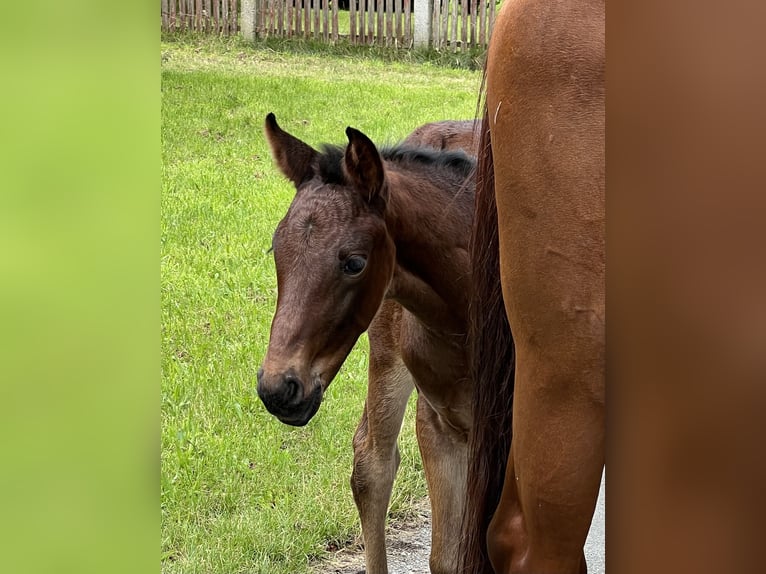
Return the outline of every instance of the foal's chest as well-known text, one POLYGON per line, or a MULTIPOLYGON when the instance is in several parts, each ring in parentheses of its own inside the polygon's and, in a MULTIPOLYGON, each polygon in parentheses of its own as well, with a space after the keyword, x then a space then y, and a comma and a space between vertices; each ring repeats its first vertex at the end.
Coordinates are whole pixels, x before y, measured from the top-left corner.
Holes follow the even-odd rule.
POLYGON ((472 392, 468 370, 467 343, 465 335, 447 334, 427 328, 412 314, 404 309, 401 325, 400 350, 403 362, 412 375, 417 389, 434 409, 456 427, 464 427, 469 417, 470 399, 472 392))

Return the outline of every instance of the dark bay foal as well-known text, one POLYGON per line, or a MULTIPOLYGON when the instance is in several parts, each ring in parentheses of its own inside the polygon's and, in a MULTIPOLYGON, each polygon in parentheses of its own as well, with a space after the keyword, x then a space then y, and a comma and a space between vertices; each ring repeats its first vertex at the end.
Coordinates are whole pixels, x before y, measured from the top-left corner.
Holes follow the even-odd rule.
MULTIPOLYGON (((462 151, 440 151, 422 146, 433 134, 412 135, 409 143, 380 150, 363 133, 348 127, 346 147, 324 146, 319 152, 280 128, 272 113, 266 117, 265 132, 278 168, 297 188, 292 204, 274 234, 273 246, 278 282, 278 298, 268 349, 258 376, 258 393, 268 410, 286 424, 305 425, 318 410, 325 391, 363 331, 368 330, 370 347, 367 400, 354 440, 354 463, 351 485, 362 523, 367 574, 387 574, 385 522, 392 486, 400 461, 397 442, 409 394, 418 390, 416 431, 432 504, 432 545, 430 563, 432 573, 455 573, 461 520, 465 498, 467 438, 471 423, 472 386, 469 376, 466 338, 469 283, 468 250, 474 195, 474 159, 462 151)), ((473 122, 466 122, 458 148, 472 141, 473 122)))

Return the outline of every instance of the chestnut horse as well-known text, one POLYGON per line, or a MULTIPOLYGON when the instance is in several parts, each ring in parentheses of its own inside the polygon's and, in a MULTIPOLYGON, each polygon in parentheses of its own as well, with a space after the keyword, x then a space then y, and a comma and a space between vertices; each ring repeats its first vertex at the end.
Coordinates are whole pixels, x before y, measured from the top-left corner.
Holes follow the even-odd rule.
MULTIPOLYGON (((475 160, 464 153, 403 145, 379 150, 363 133, 347 127, 348 144, 344 147, 324 146, 320 152, 279 128, 273 114, 266 116, 265 131, 276 165, 297 189, 291 205, 275 231, 272 244, 277 274, 278 298, 266 354, 258 376, 258 393, 267 409, 284 423, 304 426, 319 409, 323 395, 361 333, 368 329, 370 350, 367 401, 353 441, 355 460, 350 484, 362 523, 367 574, 386 574, 385 521, 393 483, 399 464, 398 439, 409 395, 418 389, 416 430, 431 501, 432 513, 431 572, 438 574, 456 571, 460 526, 465 497, 468 434, 471 426, 472 385, 469 377, 467 330, 469 279, 468 247, 473 209, 475 160)), ((434 132, 414 134, 409 143, 427 144, 434 132)), ((472 121, 461 129, 473 130, 472 121)))
POLYGON ((470 453, 468 501, 461 555, 467 573, 586 573, 583 549, 596 503, 605 456, 605 303, 604 0, 515 0, 504 4, 497 17, 487 55, 484 108, 471 250, 474 297, 470 312, 475 398, 470 453))

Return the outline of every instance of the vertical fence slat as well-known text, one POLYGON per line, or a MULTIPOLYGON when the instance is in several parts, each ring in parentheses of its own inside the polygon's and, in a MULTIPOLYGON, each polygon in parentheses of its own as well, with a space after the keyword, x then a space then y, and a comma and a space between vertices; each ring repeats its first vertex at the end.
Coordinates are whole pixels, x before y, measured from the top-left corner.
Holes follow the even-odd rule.
POLYGON ((333 3, 332 16, 332 41, 335 43, 338 39, 338 18, 339 8, 338 3, 334 1, 333 3))
POLYGON ((375 8, 374 10, 376 0, 364 0, 366 3, 366 9, 368 17, 367 24, 367 44, 372 44, 374 40, 374 36, 375 8))
POLYGON ((396 0, 395 5, 395 37, 397 45, 402 45, 404 42, 402 26, 402 6, 403 0, 396 0))
POLYGON ((358 14, 359 18, 359 44, 366 44, 366 8, 367 0, 358 0, 359 10, 358 14))
POLYGON ((433 0, 432 21, 432 33, 431 44, 434 49, 438 50, 439 46, 439 32, 440 16, 441 0, 433 0))
MULTIPOLYGON (((329 39, 329 0, 324 0, 322 17, 323 23, 322 37, 326 43, 329 39)), ((333 6, 337 5, 337 0, 332 1, 333 6)))
POLYGON ((296 36, 302 36, 303 32, 303 13, 305 0, 295 0, 296 6, 296 36))
POLYGON ((406 47, 410 49, 411 37, 411 20, 412 0, 404 0, 403 6, 404 16, 404 42, 406 47))
POLYGON ((442 7, 442 35, 440 43, 441 47, 447 48, 449 40, 448 33, 449 6, 449 0, 443 0, 444 4, 442 7))
MULTIPOLYGON (((458 48, 457 43, 458 17, 459 2, 458 0, 452 0, 452 15, 450 29, 451 27, 451 47, 456 53, 458 48)), ((464 2, 468 0, 462 0, 464 2)))
POLYGON ((384 4, 384 8, 386 12, 385 18, 386 36, 386 45, 389 46, 392 44, 393 28, 393 7, 394 3, 397 3, 401 0, 383 0, 384 4))
MULTIPOLYGON (((356 19, 357 15, 356 8, 356 0, 349 0, 349 40, 351 44, 355 45, 357 42, 356 36, 357 32, 357 24, 356 19)), ((335 17, 335 10, 334 15, 335 17)))
POLYGON ((467 36, 468 22, 468 11, 471 5, 472 0, 462 0, 462 17, 461 38, 462 50, 467 50, 469 46, 467 42, 468 38, 467 36))
POLYGON ((329 0, 313 0, 314 4, 313 8, 314 14, 314 25, 313 36, 315 39, 319 39, 320 27, 321 5, 326 4, 329 0))
POLYGON ((481 46, 487 45, 486 44, 486 0, 481 0, 480 3, 479 26, 479 42, 481 46))
POLYGON ((312 0, 304 0, 303 3, 304 29, 304 37, 309 39, 310 33, 310 27, 311 21, 310 16, 311 6, 312 0))
POLYGON ((471 12, 470 40, 470 45, 475 46, 477 42, 477 32, 476 28, 477 26, 477 13, 479 10, 479 2, 485 0, 472 0, 473 2, 471 12))
POLYGON ((293 15, 293 9, 292 4, 293 4, 292 0, 286 0, 285 4, 286 24, 285 30, 283 30, 282 35, 289 37, 292 35, 293 15))
POLYGON ((168 26, 168 4, 167 0, 161 0, 161 14, 162 30, 167 32, 168 26))
POLYGON ((369 0, 358 0, 359 4, 359 18, 360 22, 359 26, 360 44, 366 44, 367 32, 367 5, 369 0))
POLYGON ((377 44, 381 46, 384 45, 385 39, 384 17, 385 3, 386 0, 376 0, 377 6, 376 5, 377 19, 377 44))

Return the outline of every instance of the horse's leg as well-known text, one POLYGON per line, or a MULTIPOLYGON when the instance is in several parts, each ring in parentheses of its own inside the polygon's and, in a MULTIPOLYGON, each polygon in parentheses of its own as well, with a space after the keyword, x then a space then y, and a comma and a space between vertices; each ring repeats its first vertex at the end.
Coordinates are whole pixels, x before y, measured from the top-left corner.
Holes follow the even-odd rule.
POLYGON ((512 443, 501 498, 487 533, 488 553, 497 574, 543 572, 553 574, 575 574, 584 571, 583 549, 597 499, 604 460, 604 288, 605 257, 604 168, 604 3, 600 0, 520 0, 504 4, 494 24, 493 41, 487 56, 487 103, 490 121, 500 249, 500 265, 504 302, 516 346, 516 370, 513 404, 512 443))
POLYGON ((582 372, 553 363, 539 353, 517 346, 517 372, 514 401, 513 439, 501 499, 487 534, 489 555, 497 574, 546 572, 552 574, 583 574, 587 571, 583 550, 597 499, 604 460, 604 406, 598 395, 603 383, 602 375, 598 373, 573 377, 572 373, 582 372))
POLYGON ((432 545, 429 563, 431 574, 455 574, 457 566, 462 513, 465 502, 465 490, 467 467, 467 445, 465 437, 444 423, 424 399, 419 396, 417 406, 417 431, 418 441, 427 481, 432 512, 432 545))
POLYGON ((400 458, 397 443, 408 399, 414 387, 411 376, 398 355, 397 346, 389 334, 399 326, 394 302, 386 301, 383 308, 369 328, 370 354, 367 398, 363 414, 353 440, 354 454, 354 464, 351 480, 352 493, 360 516, 365 547, 366 574, 388 574, 385 541, 385 522, 393 484, 398 468, 400 458))

